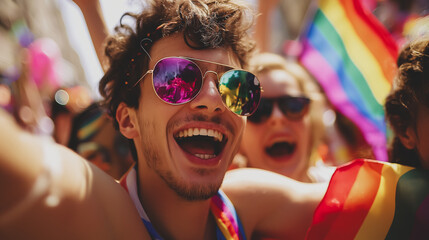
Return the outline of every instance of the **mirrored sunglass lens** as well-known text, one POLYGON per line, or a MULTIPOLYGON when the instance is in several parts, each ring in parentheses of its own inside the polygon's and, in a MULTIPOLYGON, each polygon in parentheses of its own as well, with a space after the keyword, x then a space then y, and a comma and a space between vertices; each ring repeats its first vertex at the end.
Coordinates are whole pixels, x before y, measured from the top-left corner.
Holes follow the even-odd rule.
POLYGON ((308 109, 308 105, 310 101, 308 98, 300 97, 288 97, 279 100, 279 106, 281 110, 285 115, 291 119, 299 119, 303 117, 306 113, 308 109))
POLYGON ((223 101, 228 108, 235 113, 243 116, 247 116, 252 114, 257 108, 260 100, 260 85, 259 81, 256 76, 249 72, 242 70, 230 70, 222 75, 219 81, 219 91, 222 97, 223 101))
POLYGON ((168 103, 179 104, 191 101, 198 93, 202 85, 202 79, 201 72, 197 66, 192 62, 186 59, 178 58, 166 58, 159 61, 156 65, 153 72, 153 85, 156 93, 162 100, 168 103))
POLYGON ((273 104, 272 101, 262 98, 261 97, 259 105, 254 113, 247 118, 250 122, 257 123, 261 123, 267 120, 270 116, 273 108, 273 104))

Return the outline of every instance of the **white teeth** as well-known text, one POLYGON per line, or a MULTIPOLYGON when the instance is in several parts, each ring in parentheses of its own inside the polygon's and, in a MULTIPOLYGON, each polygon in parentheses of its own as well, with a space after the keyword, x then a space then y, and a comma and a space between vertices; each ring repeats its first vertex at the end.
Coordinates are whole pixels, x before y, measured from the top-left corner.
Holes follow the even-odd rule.
POLYGON ((212 129, 196 128, 188 128, 190 129, 183 130, 179 132, 176 136, 181 138, 183 137, 202 136, 207 136, 212 137, 217 141, 221 142, 223 139, 223 134, 218 131, 212 129))
POLYGON ((203 136, 207 136, 207 129, 200 129, 199 134, 203 136))
POLYGON ((210 159, 216 157, 216 155, 202 154, 196 154, 194 155, 202 159, 210 159))
POLYGON ((223 135, 220 133, 218 133, 218 138, 220 142, 223 140, 223 135))
POLYGON ((214 131, 211 129, 209 129, 207 133, 208 136, 213 137, 214 137, 214 131))

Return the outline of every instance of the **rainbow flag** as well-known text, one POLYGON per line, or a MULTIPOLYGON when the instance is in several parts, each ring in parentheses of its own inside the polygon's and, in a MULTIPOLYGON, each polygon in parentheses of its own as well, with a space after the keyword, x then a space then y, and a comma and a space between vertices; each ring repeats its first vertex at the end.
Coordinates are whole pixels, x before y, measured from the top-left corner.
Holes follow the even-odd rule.
POLYGON ((300 61, 318 81, 326 93, 327 97, 337 110, 350 119, 359 127, 367 143, 371 145, 374 155, 378 160, 387 161, 386 140, 386 128, 383 105, 385 98, 391 89, 391 85, 396 69, 397 45, 386 29, 368 10, 364 8, 359 0, 320 0, 319 4, 312 21, 300 40, 303 46, 303 50, 299 57, 300 61))
POLYGON ((234 207, 230 201, 225 194, 221 191, 219 191, 218 194, 212 197, 210 207, 218 227, 217 231, 219 232, 217 235, 218 239, 233 240, 246 239, 242 226, 234 207))
POLYGON ((307 239, 418 239, 429 239, 429 171, 392 163, 360 159, 338 168, 333 175, 326 194, 317 208, 313 217, 313 222, 307 233, 307 239))
MULTIPOLYGON (((236 211, 232 203, 223 191, 219 190, 217 194, 211 198, 210 208, 217 225, 216 232, 217 239, 224 240, 239 240, 241 239, 246 240, 246 238, 243 227, 236 211)), ((152 239, 157 239, 161 240, 163 239, 152 224, 143 207, 141 204, 137 191, 137 164, 133 164, 135 165, 123 175, 119 181, 119 183, 129 194, 140 216, 142 221, 150 235, 152 239)))

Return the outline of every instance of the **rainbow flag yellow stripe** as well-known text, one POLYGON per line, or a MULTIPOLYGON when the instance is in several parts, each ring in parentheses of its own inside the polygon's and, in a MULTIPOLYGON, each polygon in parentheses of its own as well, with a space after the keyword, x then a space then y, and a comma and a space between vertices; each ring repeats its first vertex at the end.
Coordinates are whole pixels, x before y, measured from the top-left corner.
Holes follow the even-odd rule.
POLYGON ((307 239, 354 239, 412 239, 424 236, 429 238, 429 171, 396 164, 377 161, 359 159, 337 169, 332 178, 325 196, 319 205, 314 215, 312 224, 307 235, 307 239))
POLYGON ((222 239, 229 240, 233 240, 246 239, 245 235, 240 222, 237 214, 232 204, 225 194, 221 191, 219 191, 218 194, 211 198, 211 211, 216 221, 219 230, 221 231, 222 235, 218 234, 218 237, 222 237, 222 239))
POLYGON ((299 57, 300 61, 319 82, 331 103, 344 115, 353 121, 362 132, 365 139, 372 147, 376 159, 387 161, 386 140, 386 130, 383 105, 385 98, 391 89, 391 85, 396 69, 396 59, 398 50, 395 42, 388 32, 376 18, 366 9, 362 5, 361 0, 320 0, 313 19, 310 23, 308 29, 300 38, 303 45, 303 51, 299 57))
POLYGON ((101 111, 90 118, 84 123, 80 127, 80 128, 77 132, 77 137, 80 141, 84 141, 90 138, 91 137, 100 130, 101 126, 106 122, 106 118, 103 115, 101 111))

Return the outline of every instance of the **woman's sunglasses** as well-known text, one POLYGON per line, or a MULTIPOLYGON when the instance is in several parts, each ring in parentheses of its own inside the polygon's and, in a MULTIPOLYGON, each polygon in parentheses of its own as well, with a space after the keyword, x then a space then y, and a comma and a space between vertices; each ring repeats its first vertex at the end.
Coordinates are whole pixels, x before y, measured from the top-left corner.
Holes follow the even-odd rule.
POLYGON ((301 97, 283 96, 285 97, 273 98, 262 98, 259 105, 257 109, 252 116, 249 116, 248 119, 250 122, 257 123, 262 123, 269 119, 270 115, 271 116, 274 105, 274 102, 277 102, 279 108, 286 117, 291 120, 296 121, 300 120, 307 114, 309 107, 310 99, 306 97, 301 97))
POLYGON ((218 75, 218 90, 225 106, 238 115, 247 116, 251 115, 257 108, 260 100, 261 89, 259 81, 254 74, 244 70, 238 69, 233 69, 233 67, 205 60, 185 57, 168 57, 159 60, 155 65, 153 70, 148 70, 132 87, 136 86, 147 74, 152 73, 152 78, 154 90, 158 97, 165 102, 170 104, 177 105, 189 102, 197 96, 203 85, 203 79, 208 72, 218 75), (219 78, 218 72, 210 71, 203 73, 199 67, 194 61, 198 61, 207 63, 219 65, 222 73, 219 78))

